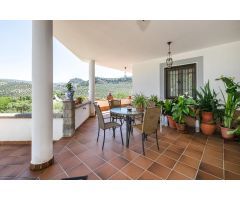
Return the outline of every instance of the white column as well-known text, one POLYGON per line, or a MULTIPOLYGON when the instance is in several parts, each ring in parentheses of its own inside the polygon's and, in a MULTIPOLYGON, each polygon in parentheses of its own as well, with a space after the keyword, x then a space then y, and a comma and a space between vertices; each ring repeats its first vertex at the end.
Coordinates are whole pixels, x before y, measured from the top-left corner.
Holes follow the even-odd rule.
POLYGON ((95 102, 95 60, 90 60, 89 65, 89 99, 91 102, 90 112, 90 116, 94 116, 95 115, 95 111, 93 103, 95 102))
POLYGON ((53 104, 52 100, 53 88, 53 40, 52 21, 33 21, 32 24, 32 149, 31 166, 40 166, 44 164, 44 167, 53 157, 53 104))

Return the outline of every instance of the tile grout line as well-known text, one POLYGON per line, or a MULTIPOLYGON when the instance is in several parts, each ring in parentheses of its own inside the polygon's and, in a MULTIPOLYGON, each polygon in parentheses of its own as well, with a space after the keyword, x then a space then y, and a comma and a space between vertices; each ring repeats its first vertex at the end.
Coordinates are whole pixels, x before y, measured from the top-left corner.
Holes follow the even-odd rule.
MULTIPOLYGON (((193 139, 191 139, 188 144, 185 148, 185 149, 182 153, 181 155, 176 162, 172 168, 170 172, 166 178, 166 181, 174 169, 177 163, 180 162, 180 159, 184 153, 186 151, 192 140, 193 139)), ((189 177, 181 173, 179 174, 181 174, 189 178, 191 177, 189 177)), ((179 137, 180 137, 180 136, 179 135, 179 137)), ((179 173, 179 172, 178 171, 178 173, 179 173)), ((191 179, 192 179, 193 178, 191 178, 191 179)))
POLYGON ((204 149, 203 149, 201 158, 199 162, 198 169, 197 167, 197 172, 195 176, 195 180, 196 180, 198 172, 199 172, 201 163, 202 163, 202 161, 205 151, 209 138, 208 140, 209 137, 207 135, 207 139, 206 142, 204 146, 204 149))

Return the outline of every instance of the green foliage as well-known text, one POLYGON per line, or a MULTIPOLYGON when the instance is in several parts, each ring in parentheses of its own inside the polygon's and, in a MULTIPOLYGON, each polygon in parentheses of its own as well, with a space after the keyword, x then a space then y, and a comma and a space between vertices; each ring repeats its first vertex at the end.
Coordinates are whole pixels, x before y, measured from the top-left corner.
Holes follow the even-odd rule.
POLYGON ((199 107, 202 111, 211 112, 215 113, 219 105, 219 102, 217 98, 217 93, 213 90, 210 89, 210 85, 208 80, 207 85, 206 83, 204 87, 201 87, 201 90, 196 92, 198 98, 197 103, 199 107))
POLYGON ((163 114, 166 115, 172 116, 172 110, 173 106, 177 103, 178 99, 176 98, 174 99, 166 99, 163 103, 163 114))
POLYGON ((126 98, 130 95, 126 92, 116 92, 112 94, 114 97, 114 98, 121 99, 126 98))
POLYGON ((68 82, 66 85, 67 91, 69 91, 69 92, 73 91, 73 86, 71 82, 68 82))
POLYGON ((133 97, 132 103, 135 107, 139 107, 144 108, 147 106, 148 101, 147 97, 140 93, 139 94, 135 94, 133 97))
POLYGON ((159 100, 157 96, 155 95, 151 95, 148 100, 150 101, 148 102, 154 102, 155 106, 160 108, 161 107, 163 106, 163 101, 159 100))
POLYGON ((8 107, 7 108, 8 104, 12 101, 12 98, 10 97, 0 97, 0 112, 6 111, 8 107))
POLYGON ((53 109, 55 113, 59 113, 63 112, 63 103, 59 101, 53 101, 53 109))
POLYGON ((188 116, 194 116, 195 114, 190 107, 191 106, 195 105, 197 103, 191 98, 187 98, 183 96, 179 96, 177 100, 177 103, 173 105, 172 111, 173 115, 173 119, 178 123, 182 123, 181 124, 185 123, 185 117, 188 116))
POLYGON ((235 78, 222 76, 219 78, 215 80, 220 80, 224 83, 226 95, 227 95, 227 98, 225 98, 225 97, 222 91, 221 91, 224 101, 224 115, 223 119, 224 127, 229 128, 231 128, 234 115, 235 111, 240 107, 240 84, 234 81, 234 79, 235 78))
POLYGON ((19 98, 19 99, 8 104, 8 110, 9 110, 13 112, 18 112, 22 113, 27 112, 31 112, 31 100, 26 100, 23 98, 24 99, 19 98))

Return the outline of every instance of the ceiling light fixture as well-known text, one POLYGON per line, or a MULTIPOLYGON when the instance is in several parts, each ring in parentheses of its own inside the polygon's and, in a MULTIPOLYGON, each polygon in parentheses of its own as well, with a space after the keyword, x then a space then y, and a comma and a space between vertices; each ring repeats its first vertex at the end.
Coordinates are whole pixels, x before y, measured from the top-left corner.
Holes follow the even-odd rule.
POLYGON ((168 42, 167 43, 169 47, 168 56, 168 58, 166 60, 166 64, 168 68, 171 68, 173 64, 173 60, 171 56, 170 46, 172 42, 170 41, 168 42))

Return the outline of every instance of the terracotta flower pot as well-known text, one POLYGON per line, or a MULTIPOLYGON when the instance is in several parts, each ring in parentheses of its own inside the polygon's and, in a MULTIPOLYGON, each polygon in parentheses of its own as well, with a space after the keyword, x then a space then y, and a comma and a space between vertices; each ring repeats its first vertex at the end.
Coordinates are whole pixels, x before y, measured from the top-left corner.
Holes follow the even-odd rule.
POLYGON ((137 106, 136 109, 138 112, 143 112, 144 110, 144 108, 140 106, 137 106))
POLYGON ((212 122, 213 120, 213 113, 211 112, 202 111, 202 122, 207 123, 208 122, 212 122))
POLYGON ((182 133, 185 133, 186 129, 186 124, 184 124, 176 123, 177 130, 182 133))
POLYGON ((225 139, 229 139, 229 140, 234 138, 234 134, 230 134, 226 133, 230 130, 231 130, 233 129, 222 127, 221 125, 221 133, 223 138, 225 139))
POLYGON ((215 132, 216 128, 216 124, 213 124, 201 123, 200 129, 201 127, 201 132, 206 135, 211 135, 215 132))
POLYGON ((177 129, 175 128, 177 128, 175 120, 173 120, 172 116, 167 115, 169 126, 171 128, 177 129))

